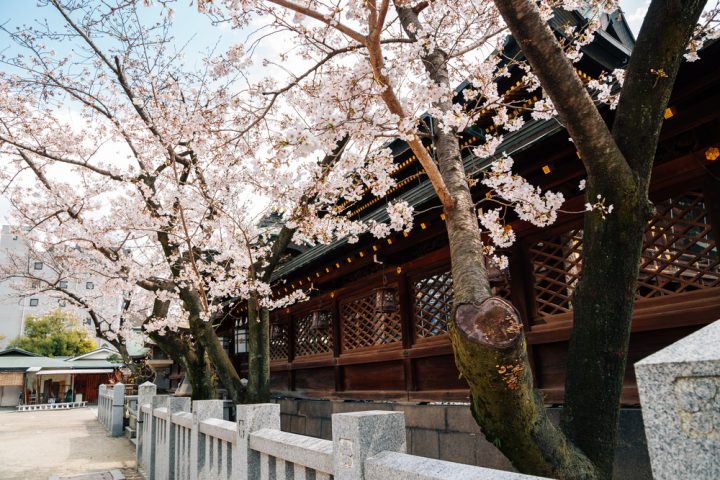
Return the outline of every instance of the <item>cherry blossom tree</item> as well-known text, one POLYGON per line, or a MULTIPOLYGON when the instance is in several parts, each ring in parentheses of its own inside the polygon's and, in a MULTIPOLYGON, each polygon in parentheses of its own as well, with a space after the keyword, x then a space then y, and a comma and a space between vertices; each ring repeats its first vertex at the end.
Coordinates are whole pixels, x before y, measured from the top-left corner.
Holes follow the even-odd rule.
MULTIPOLYGON (((582 46, 591 41, 602 14, 617 9, 616 1, 566 0, 533 2, 526 0, 464 2, 389 0, 319 2, 315 0, 225 0, 223 10, 212 2, 203 2, 204 8, 244 30, 269 17, 269 25, 292 38, 292 48, 277 61, 285 62, 290 54, 312 63, 309 69, 293 74, 289 86, 270 84, 268 105, 293 85, 301 87, 288 100, 305 127, 285 137, 285 144, 316 148, 341 129, 369 146, 390 133, 406 140, 433 186, 446 215, 455 297, 450 332, 458 367, 470 385, 473 413, 488 439, 495 442, 520 471, 558 478, 590 479, 611 477, 621 393, 644 227, 652 209, 647 194, 652 163, 665 108, 681 61, 696 58, 702 41, 716 36, 717 5, 698 22, 706 1, 652 1, 627 71, 613 72, 585 88, 572 67, 582 54, 582 46), (569 351, 566 401, 561 428, 551 425, 539 396, 534 390, 520 319, 512 306, 491 296, 483 256, 514 241, 497 209, 476 211, 458 146, 458 134, 472 123, 479 111, 492 111, 498 132, 521 128, 523 120, 497 91, 495 79, 507 74, 511 65, 526 71, 524 82, 530 92, 541 85, 548 98, 535 104, 533 116, 555 116, 565 125, 585 166, 588 201, 584 232, 584 273, 573 299, 575 326, 569 351), (556 33, 547 26, 555 8, 587 11, 588 24, 556 33), (502 62, 502 34, 512 33, 527 59, 502 62), (421 117, 427 111, 435 120, 432 131, 435 159, 422 145, 421 117), (464 96, 476 106, 468 110, 453 101, 455 84, 468 80, 472 87, 464 96), (607 103, 616 111, 612 125, 606 125, 596 104, 607 103), (486 230, 495 245, 483 245, 480 226, 486 230), (612 97, 612 86, 624 83, 621 96, 612 97), (493 49, 500 55, 485 56, 493 49)), ((512 159, 502 159, 481 179, 501 201, 513 206, 518 216, 541 226, 552 222, 563 198, 550 192, 544 194, 511 174, 512 159)), ((475 151, 480 158, 494 154, 500 139, 497 135, 475 151)))
MULTIPOLYGON (((303 133, 298 130, 294 141, 279 140, 276 134, 288 120, 287 107, 254 103, 254 95, 263 84, 248 81, 250 60, 241 46, 206 57, 198 70, 184 66, 181 50, 173 49, 171 10, 163 8, 159 23, 141 21, 143 4, 129 0, 95 6, 72 0, 49 0, 46 5, 66 23, 62 32, 41 25, 4 32, 23 53, 1 57, 6 69, 0 77, 0 153, 6 160, 1 172, 5 194, 11 199, 19 223, 30 226, 26 236, 39 255, 51 255, 58 263, 57 278, 46 281, 46 287, 67 296, 58 283, 75 272, 92 272, 103 277, 106 292, 125 292, 132 308, 125 315, 139 317, 145 331, 182 365, 198 397, 212 396, 215 375, 236 402, 267 400, 268 394, 268 311, 304 297, 302 292, 273 300, 269 278, 291 237, 306 243, 326 242, 372 230, 378 237, 407 227, 408 216, 400 204, 389 207, 394 220, 390 226, 344 219, 330 211, 340 197, 354 198, 366 188, 382 195, 395 184, 388 172, 393 163, 387 151, 371 151, 339 155, 351 141, 347 134, 337 135, 324 155, 302 143, 303 133), (250 379, 246 390, 214 330, 226 314, 228 302, 250 304, 250 379), (275 241, 258 222, 265 215, 280 208, 287 209, 286 225, 275 241)), ((103 313, 97 299, 86 296, 71 299, 95 314, 96 326, 107 337, 124 336, 130 323, 103 313)))
POLYGON ((605 12, 617 7, 612 1, 409 2, 405 1, 226 0, 222 8, 215 2, 199 2, 202 9, 244 31, 267 28, 294 47, 262 65, 273 73, 262 79, 251 76, 253 41, 207 57, 201 70, 188 69, 168 40, 169 8, 157 26, 144 26, 134 0, 93 7, 78 1, 47 0, 68 24, 65 33, 30 29, 7 32, 28 54, 4 59, 9 71, 0 78, 0 153, 9 159, 1 177, 23 222, 32 226, 32 240, 46 250, 52 245, 81 245, 86 254, 73 256, 71 271, 93 268, 133 293, 133 306, 152 313, 145 329, 168 333, 187 325, 188 338, 238 402, 246 399, 238 377, 213 330, 225 300, 248 301, 251 315, 251 400, 267 395, 268 310, 302 299, 302 292, 274 300, 269 278, 287 242, 324 243, 343 237, 355 240, 365 232, 380 237, 409 227, 413 211, 402 202, 389 206, 390 224, 352 221, 340 207, 369 193, 383 197, 394 184, 392 154, 383 144, 388 138, 404 138, 423 167, 446 214, 455 292, 451 337, 458 367, 470 385, 473 414, 485 433, 521 471, 559 478, 610 478, 642 231, 648 213, 647 186, 663 110, 684 52, 695 57, 702 39, 712 35, 713 11, 701 30, 693 31, 705 1, 652 2, 629 69, 591 84, 592 98, 572 68, 605 12), (559 116, 578 148, 587 171, 588 211, 585 216, 585 272, 574 301, 576 326, 570 348, 566 405, 562 428, 553 427, 533 386, 520 319, 512 306, 491 296, 483 257, 494 256, 494 249, 514 240, 494 202, 510 206, 520 217, 541 227, 553 222, 563 197, 541 191, 512 173, 512 158, 503 158, 479 178, 494 192, 479 211, 472 199, 458 144, 458 135, 481 114, 491 110, 498 132, 475 151, 481 158, 495 154, 503 133, 522 127, 521 107, 499 94, 496 81, 512 69, 524 70, 524 87, 533 92, 541 84, 548 98, 535 104, 533 116, 559 116), (546 23, 558 7, 589 10, 588 24, 562 32, 562 45, 546 23), (257 223, 264 213, 285 208, 285 226, 274 243, 257 223), (82 55, 58 55, 47 45, 70 37, 81 45, 82 55), (503 58, 503 41, 511 31, 528 59, 503 58), (601 120, 596 101, 607 101, 617 108, 612 130, 601 120), (453 103, 454 86, 465 79, 473 86, 464 92, 466 104, 453 103), (611 79, 625 84, 620 99, 612 98, 611 79), (426 112, 435 120, 429 131, 422 120, 426 112), (434 141, 432 155, 422 143, 428 136, 434 141), (626 247, 622 252, 611 245, 619 237, 626 247), (493 242, 482 243, 481 225, 493 242), (68 119, 66 103, 77 105, 68 119))

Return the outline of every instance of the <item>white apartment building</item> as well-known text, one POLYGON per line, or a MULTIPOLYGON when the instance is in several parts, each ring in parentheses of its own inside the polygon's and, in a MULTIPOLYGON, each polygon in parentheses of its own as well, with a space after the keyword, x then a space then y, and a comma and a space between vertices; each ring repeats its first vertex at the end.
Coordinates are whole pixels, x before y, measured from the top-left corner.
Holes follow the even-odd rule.
MULTIPOLYGON (((33 284, 29 279, 8 279, 0 274, 0 350, 5 349, 10 341, 23 333, 25 320, 29 315, 38 316, 58 308, 73 313, 96 341, 99 347, 111 347, 107 341, 96 337, 92 322, 85 310, 71 304, 58 292, 41 292, 37 283, 38 292, 32 294, 33 284), (25 296, 18 289, 18 282, 26 282, 22 286, 25 296)), ((50 267, 32 256, 28 245, 23 239, 20 229, 4 225, 0 233, 0 265, 7 266, 13 263, 9 259, 22 259, 25 268, 36 276, 49 279, 55 274, 50 267)), ((60 282, 60 287, 76 293, 82 297, 92 294, 102 280, 95 276, 79 273, 60 282)), ((121 294, 109 298, 106 296, 101 299, 106 311, 116 311, 120 316, 123 300, 121 294)))

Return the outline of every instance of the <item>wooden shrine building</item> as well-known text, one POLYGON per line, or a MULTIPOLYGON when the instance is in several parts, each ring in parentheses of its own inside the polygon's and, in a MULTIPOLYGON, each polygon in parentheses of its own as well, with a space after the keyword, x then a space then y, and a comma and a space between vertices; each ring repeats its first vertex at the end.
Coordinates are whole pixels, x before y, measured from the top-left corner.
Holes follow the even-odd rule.
MULTIPOLYGON (((368 195, 357 203, 342 206, 356 218, 386 220, 385 206, 388 200, 405 199, 419 212, 411 232, 379 240, 366 236, 353 245, 343 241, 312 248, 288 260, 276 273, 275 288, 278 294, 312 287, 310 300, 273 313, 271 331, 271 386, 274 393, 296 397, 428 401, 463 401, 469 390, 456 369, 447 330, 453 292, 446 233, 442 211, 427 178, 406 145, 398 140, 389 145, 395 153, 397 186, 382 200, 368 195), (390 287, 396 308, 378 308, 376 288, 390 287)), ((632 363, 720 317, 720 265, 716 240, 720 227, 720 68, 720 41, 702 50, 700 60, 682 65, 666 115, 652 175, 651 198, 657 209, 645 232, 623 401, 626 406, 639 403, 632 363)), ((572 329, 572 294, 582 270, 582 214, 561 214, 556 224, 542 230, 520 221, 511 222, 518 240, 507 253, 511 267, 492 284, 496 294, 511 300, 522 315, 537 387, 544 393, 547 404, 562 404, 567 343, 572 329)), ((516 160, 514 169, 533 184, 565 194, 565 210, 582 211, 585 199, 577 184, 586 175, 572 143, 558 121, 529 119, 519 131, 506 133, 498 153, 506 152, 516 160)), ((603 18, 604 29, 587 48, 576 69, 584 82, 627 63, 634 39, 620 13, 603 18)), ((492 128, 491 113, 463 134, 460 141, 468 174, 479 180, 490 159, 481 161, 470 152, 492 128)), ((506 101, 530 106, 543 96, 541 91, 527 92, 518 82, 517 72, 499 82, 506 101)), ((577 14, 562 13, 555 22, 582 21, 577 14)), ((487 190, 478 182, 472 190, 479 201, 487 190)), ((510 40, 506 52, 518 52, 510 40)), ((603 113, 610 122, 613 111, 606 109, 603 113)))

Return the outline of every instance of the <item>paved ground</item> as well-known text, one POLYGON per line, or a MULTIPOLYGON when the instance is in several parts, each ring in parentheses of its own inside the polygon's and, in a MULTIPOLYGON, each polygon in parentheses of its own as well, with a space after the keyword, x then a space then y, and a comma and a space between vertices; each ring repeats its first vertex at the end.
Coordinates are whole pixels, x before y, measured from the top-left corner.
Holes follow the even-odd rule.
POLYGON ((125 437, 115 438, 109 437, 103 427, 96 420, 96 408, 80 408, 82 409, 32 412, 16 412, 0 411, 0 480, 46 480, 51 475, 68 475, 116 469, 129 473, 135 469, 135 451, 131 444, 125 437))

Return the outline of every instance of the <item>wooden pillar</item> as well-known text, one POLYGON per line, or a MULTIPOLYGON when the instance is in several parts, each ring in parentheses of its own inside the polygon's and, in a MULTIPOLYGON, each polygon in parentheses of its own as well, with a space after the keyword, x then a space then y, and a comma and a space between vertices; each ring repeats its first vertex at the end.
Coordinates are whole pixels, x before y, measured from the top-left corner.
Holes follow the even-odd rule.
POLYGON ((413 303, 412 288, 406 273, 402 271, 398 275, 398 296, 400 312, 402 337, 402 342, 404 350, 403 361, 403 367, 406 392, 417 391, 417 385, 413 363, 413 361, 408 354, 415 341, 414 315, 413 314, 414 307, 413 303))
POLYGON ((337 365, 337 359, 341 353, 341 323, 339 303, 337 298, 333 296, 332 303, 332 309, 333 313, 332 320, 333 350, 334 366, 333 364, 334 373, 334 390, 337 392, 344 390, 344 371, 342 366, 337 365))
POLYGON ((295 356, 295 349, 296 341, 294 317, 291 313, 287 319, 288 356, 287 360, 290 367, 288 371, 288 388, 291 392, 295 390, 295 372, 293 364, 295 356))
POLYGON ((707 210, 716 245, 720 246, 720 159, 717 159, 713 162, 707 162, 706 171, 703 180, 703 193, 705 206, 707 210))
MULTIPOLYGON (((518 311, 523 322, 523 327, 525 332, 530 331, 532 322, 536 314, 535 301, 533 266, 527 254, 528 245, 524 242, 518 241, 513 247, 509 260, 511 301, 518 311)), ((539 378, 538 374, 532 345, 529 342, 527 345, 528 357, 534 377, 536 387, 540 387, 537 383, 539 378)))

